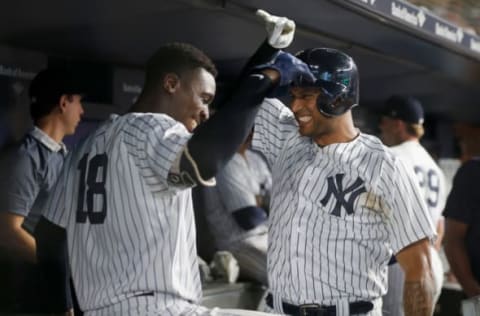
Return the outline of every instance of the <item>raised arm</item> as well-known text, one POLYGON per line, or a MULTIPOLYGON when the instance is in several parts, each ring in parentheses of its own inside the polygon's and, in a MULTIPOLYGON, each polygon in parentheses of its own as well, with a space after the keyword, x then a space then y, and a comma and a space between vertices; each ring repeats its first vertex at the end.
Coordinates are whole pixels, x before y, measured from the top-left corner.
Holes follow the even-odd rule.
POLYGON ((293 38, 294 27, 292 27, 293 22, 285 18, 270 16, 267 22, 267 31, 269 23, 279 23, 269 31, 268 45, 264 42, 248 63, 244 71, 245 75, 241 78, 238 86, 217 113, 196 129, 194 134, 188 143, 181 159, 180 170, 186 172, 201 183, 208 184, 205 180, 213 177, 216 173, 232 156, 240 145, 244 141, 251 130, 255 117, 264 98, 275 88, 288 85, 299 76, 312 77, 306 65, 292 55, 279 51, 274 45, 279 41, 284 45, 288 46, 293 38), (287 38, 281 42, 281 38, 287 38), (272 38, 279 38, 273 41, 272 38))

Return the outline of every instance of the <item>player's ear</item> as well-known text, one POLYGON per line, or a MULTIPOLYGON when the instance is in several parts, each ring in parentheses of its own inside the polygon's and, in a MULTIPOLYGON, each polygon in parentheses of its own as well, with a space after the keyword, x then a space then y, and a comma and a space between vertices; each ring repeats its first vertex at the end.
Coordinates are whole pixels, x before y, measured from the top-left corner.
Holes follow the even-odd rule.
POLYGON ((163 87, 167 93, 173 94, 178 88, 180 84, 179 76, 174 73, 169 73, 165 75, 163 82, 163 87))
POLYGON ((66 110, 67 104, 72 100, 70 100, 68 95, 64 94, 60 97, 59 102, 59 108, 61 113, 64 113, 66 110))

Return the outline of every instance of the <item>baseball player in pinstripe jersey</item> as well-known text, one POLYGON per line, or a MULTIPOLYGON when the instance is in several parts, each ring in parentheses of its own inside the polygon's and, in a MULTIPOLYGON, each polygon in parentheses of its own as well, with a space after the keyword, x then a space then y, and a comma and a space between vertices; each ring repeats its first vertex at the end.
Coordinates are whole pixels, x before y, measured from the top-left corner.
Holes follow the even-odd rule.
MULTIPOLYGON (((436 226, 437 236, 435 243, 435 248, 432 252, 432 266, 436 286, 434 296, 434 303, 438 300, 443 282, 443 268, 438 252, 441 247, 444 228, 444 222, 441 214, 445 205, 446 197, 446 188, 444 174, 430 155, 422 146, 419 141, 424 133, 423 123, 424 119, 424 111, 419 101, 411 97, 392 96, 386 102, 380 124, 381 138, 385 145, 390 146, 395 155, 404 160, 416 174, 423 198, 426 203, 433 222, 436 226)), ((384 315, 399 316, 404 315, 402 298, 404 279, 404 274, 401 268, 393 261, 389 267, 388 284, 388 291, 383 300, 384 315)))
POLYGON ((435 236, 435 231, 413 173, 375 137, 361 133, 353 124, 351 108, 358 104, 358 75, 355 62, 347 55, 335 49, 319 48, 301 51, 297 57, 307 64, 316 78, 315 83, 298 80, 290 90, 292 100, 288 108, 276 99, 266 99, 256 119, 253 148, 263 152, 272 170, 272 192, 269 225, 268 267, 270 291, 267 302, 275 311, 293 315, 381 315, 381 298, 387 288, 387 264, 392 254, 396 254, 399 263, 406 275, 404 304, 407 315, 432 315, 433 284, 430 268, 430 239, 435 236))
POLYGON ((86 315, 201 315, 211 313, 200 306, 201 289, 196 256, 195 235, 190 187, 196 184, 211 185, 215 174, 232 156, 252 128, 254 117, 265 95, 277 87, 287 85, 300 75, 311 76, 307 66, 291 56, 278 55, 278 48, 288 46, 293 37, 294 23, 288 20, 263 14, 268 25, 272 25, 269 40, 249 63, 255 65, 257 61, 271 60, 272 65, 268 69, 248 71, 224 106, 208 120, 208 106, 215 94, 215 67, 203 53, 191 45, 175 43, 160 48, 147 62, 145 86, 138 100, 127 114, 120 116, 114 115, 86 138, 70 155, 36 231, 39 264, 44 265, 52 287, 52 297, 56 296, 55 285, 60 289, 64 279, 60 270, 68 270, 68 265, 57 258, 67 241, 72 274, 80 305, 86 315))
POLYGON ((217 183, 216 187, 202 187, 205 215, 214 238, 216 249, 230 251, 238 261, 241 275, 267 285, 267 273, 266 269, 267 247, 268 243, 266 222, 267 218, 266 210, 261 205, 261 186, 271 187, 271 176, 267 166, 259 154, 247 149, 250 143, 250 137, 220 172, 216 176, 217 183))

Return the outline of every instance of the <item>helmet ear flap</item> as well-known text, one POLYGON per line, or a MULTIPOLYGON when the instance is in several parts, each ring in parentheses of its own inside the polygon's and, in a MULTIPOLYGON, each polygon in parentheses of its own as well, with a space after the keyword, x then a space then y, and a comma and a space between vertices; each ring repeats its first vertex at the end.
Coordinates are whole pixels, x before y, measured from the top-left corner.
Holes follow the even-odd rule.
POLYGON ((317 100, 317 107, 319 111, 325 116, 332 117, 341 115, 350 109, 352 107, 347 103, 345 101, 346 96, 344 93, 332 98, 331 98, 322 94, 320 94, 317 100))
MULTIPOLYGON (((359 84, 357 67, 351 57, 340 51, 328 48, 314 48, 299 52, 296 56, 308 65, 312 73, 316 78, 314 86, 321 88, 321 93, 317 100, 317 107, 320 112, 327 116, 338 116, 343 114, 354 106, 358 105, 358 88, 359 84)), ((312 83, 294 82, 294 85, 301 86, 312 86, 312 83)))

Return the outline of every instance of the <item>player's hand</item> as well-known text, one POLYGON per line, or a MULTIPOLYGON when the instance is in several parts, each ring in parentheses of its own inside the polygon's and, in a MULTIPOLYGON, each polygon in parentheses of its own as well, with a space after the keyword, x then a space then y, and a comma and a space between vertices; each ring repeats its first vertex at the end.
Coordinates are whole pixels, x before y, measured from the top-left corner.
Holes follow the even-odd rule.
POLYGON ((272 69, 278 72, 280 76, 278 83, 278 86, 281 87, 290 86, 292 83, 301 81, 304 82, 315 82, 315 77, 311 72, 308 66, 304 62, 292 55, 283 51, 279 51, 274 59, 268 63, 255 67, 255 69, 260 70, 272 69))
POLYGON ((281 17, 269 14, 269 13, 263 10, 259 9, 255 14, 259 17, 265 22, 265 26, 268 34, 268 41, 271 46, 278 49, 282 49, 289 46, 293 40, 294 35, 295 31, 295 22, 285 17, 281 17))

